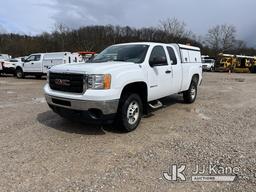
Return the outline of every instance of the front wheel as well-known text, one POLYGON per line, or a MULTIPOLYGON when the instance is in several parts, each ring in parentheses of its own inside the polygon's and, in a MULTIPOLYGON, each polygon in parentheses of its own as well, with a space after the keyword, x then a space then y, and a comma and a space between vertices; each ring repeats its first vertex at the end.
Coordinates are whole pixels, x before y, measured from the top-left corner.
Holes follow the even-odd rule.
POLYGON ((130 132, 136 129, 138 126, 141 120, 143 109, 142 101, 141 100, 140 96, 137 94, 126 94, 121 98, 117 115, 115 123, 116 127, 126 132, 130 132))
POLYGON ((192 81, 190 86, 189 89, 190 90, 185 91, 183 94, 183 98, 185 102, 186 103, 190 104, 195 102, 197 95, 197 83, 194 81, 192 81))
POLYGON ((24 75, 23 70, 18 68, 17 70, 16 68, 16 77, 19 79, 24 78, 24 75))

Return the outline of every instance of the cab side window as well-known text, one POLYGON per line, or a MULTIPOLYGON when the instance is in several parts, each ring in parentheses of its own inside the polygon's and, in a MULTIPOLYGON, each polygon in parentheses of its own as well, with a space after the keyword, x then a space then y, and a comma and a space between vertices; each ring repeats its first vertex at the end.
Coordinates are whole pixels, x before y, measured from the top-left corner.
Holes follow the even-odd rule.
POLYGON ((174 51, 173 48, 169 47, 167 47, 168 53, 171 61, 172 60, 173 61, 172 65, 176 65, 177 63, 177 59, 174 51))
POLYGON ((34 61, 40 61, 41 57, 41 55, 35 55, 35 57, 34 61))
POLYGON ((26 62, 34 61, 35 59, 35 55, 33 55, 29 57, 26 59, 26 62))
POLYGON ((159 62, 158 66, 161 66, 168 65, 167 60, 167 59, 164 48, 161 46, 155 46, 152 51, 150 56, 149 63, 153 63, 157 61, 159 62))

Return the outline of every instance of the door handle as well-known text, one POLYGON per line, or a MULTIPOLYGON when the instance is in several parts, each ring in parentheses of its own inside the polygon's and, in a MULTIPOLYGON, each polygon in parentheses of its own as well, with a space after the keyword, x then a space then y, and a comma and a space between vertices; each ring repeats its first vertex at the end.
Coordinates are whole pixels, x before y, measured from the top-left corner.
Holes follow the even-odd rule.
POLYGON ((168 70, 164 73, 169 74, 173 71, 169 70, 168 70))
POLYGON ((33 65, 35 63, 30 63, 33 65))

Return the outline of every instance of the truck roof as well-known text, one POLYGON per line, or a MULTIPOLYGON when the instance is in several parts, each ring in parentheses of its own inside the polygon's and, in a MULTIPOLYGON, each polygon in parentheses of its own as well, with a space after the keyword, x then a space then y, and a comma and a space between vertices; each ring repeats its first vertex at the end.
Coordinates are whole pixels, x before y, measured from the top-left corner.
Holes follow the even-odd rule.
POLYGON ((255 56, 250 56, 240 55, 236 55, 237 58, 241 58, 254 59, 256 58, 255 56))
POLYGON ((198 47, 188 45, 178 44, 178 46, 182 49, 188 49, 193 50, 200 51, 200 48, 198 47))
POLYGON ((200 51, 200 48, 198 47, 187 45, 175 43, 165 43, 149 42, 134 42, 130 43, 126 43, 116 44, 119 45, 127 45, 131 44, 131 45, 135 44, 133 45, 137 44, 152 45, 172 45, 177 46, 182 49, 186 49, 200 51))
POLYGON ((48 54, 71 54, 71 52, 50 52, 46 53, 33 53, 29 55, 35 55, 48 54))

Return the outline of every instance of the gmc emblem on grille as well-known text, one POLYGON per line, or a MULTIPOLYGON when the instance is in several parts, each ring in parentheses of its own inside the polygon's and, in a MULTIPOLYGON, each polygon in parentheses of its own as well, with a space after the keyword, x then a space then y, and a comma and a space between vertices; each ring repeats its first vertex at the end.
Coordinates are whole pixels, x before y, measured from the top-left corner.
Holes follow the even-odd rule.
POLYGON ((69 80, 55 79, 54 81, 56 85, 63 86, 70 86, 70 80, 69 80))

